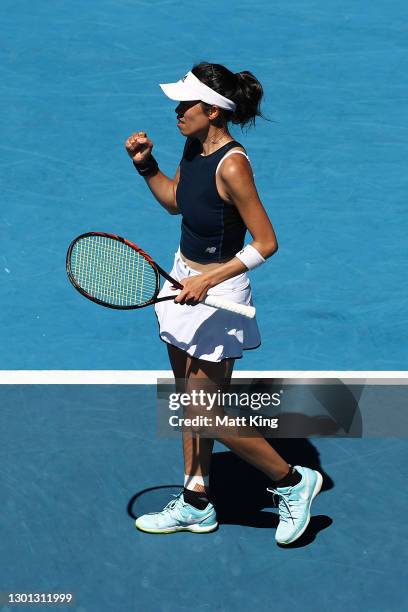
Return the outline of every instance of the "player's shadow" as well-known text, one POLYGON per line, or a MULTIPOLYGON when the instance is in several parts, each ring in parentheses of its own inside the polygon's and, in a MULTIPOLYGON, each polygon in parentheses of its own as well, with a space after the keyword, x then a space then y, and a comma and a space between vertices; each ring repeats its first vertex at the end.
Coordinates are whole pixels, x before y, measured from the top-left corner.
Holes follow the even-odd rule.
POLYGON ((146 513, 160 511, 176 496, 183 490, 183 485, 179 484, 170 485, 163 485, 152 487, 136 492, 129 501, 127 507, 127 514, 134 520, 146 513))
MULTIPOLYGON (((279 521, 277 510, 271 511, 276 507, 272 493, 265 490, 271 487, 271 481, 261 472, 229 451, 215 452, 212 457, 210 480, 212 499, 216 509, 219 524, 233 524, 258 528, 276 529, 279 521)), ((321 466, 317 449, 306 439, 274 439, 272 446, 290 465, 301 465, 316 469, 323 475, 322 491, 330 489, 334 486, 332 479, 326 474, 321 466)), ((133 519, 147 512, 161 511, 174 495, 180 494, 183 487, 179 485, 166 485, 149 488, 138 492, 129 500, 127 514, 133 519)), ((313 516, 305 533, 290 548, 306 546, 311 543, 318 533, 332 524, 332 519, 324 515, 313 516)))

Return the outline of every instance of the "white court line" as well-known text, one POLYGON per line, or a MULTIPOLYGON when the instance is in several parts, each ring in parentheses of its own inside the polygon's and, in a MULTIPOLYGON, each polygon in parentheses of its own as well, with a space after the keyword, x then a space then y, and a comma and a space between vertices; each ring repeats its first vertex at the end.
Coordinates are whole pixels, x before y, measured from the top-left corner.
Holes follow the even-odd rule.
MULTIPOLYGON (((156 384, 158 378, 173 378, 172 372, 168 370, 136 370, 132 371, 117 370, 0 370, 0 384, 20 385, 27 384, 66 384, 89 385, 104 384, 117 385, 156 384)), ((276 371, 254 371, 236 370, 233 374, 233 378, 242 378, 257 379, 261 378, 300 379, 304 381, 320 379, 330 379, 351 380, 355 383, 386 384, 408 384, 408 371, 276 371)))

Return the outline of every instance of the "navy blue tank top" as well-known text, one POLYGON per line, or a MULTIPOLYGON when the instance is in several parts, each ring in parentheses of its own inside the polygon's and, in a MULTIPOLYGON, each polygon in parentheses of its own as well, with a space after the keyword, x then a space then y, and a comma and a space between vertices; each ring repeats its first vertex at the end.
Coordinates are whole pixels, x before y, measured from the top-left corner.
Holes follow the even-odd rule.
POLYGON ((201 142, 197 139, 188 139, 185 146, 182 159, 180 163, 180 177, 176 192, 176 201, 182 216, 180 248, 183 255, 187 258, 200 263, 218 262, 224 259, 231 258, 243 248, 246 231, 246 227, 236 207, 222 200, 216 188, 215 172, 219 162, 228 150, 242 145, 235 141, 231 141, 213 153, 206 156, 201 155, 201 142))

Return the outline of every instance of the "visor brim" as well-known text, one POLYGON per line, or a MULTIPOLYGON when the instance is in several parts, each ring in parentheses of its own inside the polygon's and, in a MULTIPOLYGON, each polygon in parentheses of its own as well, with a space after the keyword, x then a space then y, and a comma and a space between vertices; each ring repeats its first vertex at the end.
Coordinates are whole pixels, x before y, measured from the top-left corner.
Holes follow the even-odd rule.
POLYGON ((177 101, 189 101, 200 100, 199 93, 191 91, 191 89, 187 87, 182 83, 176 82, 178 83, 158 84, 166 96, 171 99, 177 101))

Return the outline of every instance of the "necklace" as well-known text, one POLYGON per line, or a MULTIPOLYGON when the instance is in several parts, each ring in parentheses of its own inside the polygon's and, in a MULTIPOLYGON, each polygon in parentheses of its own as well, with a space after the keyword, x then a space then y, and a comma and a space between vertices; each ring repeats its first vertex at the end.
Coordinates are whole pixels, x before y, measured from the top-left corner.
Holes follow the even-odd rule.
MULTIPOLYGON (((220 142, 231 136, 228 134, 224 134, 222 137, 217 140, 211 139, 210 137, 210 142, 213 144, 217 144, 220 142)), ((211 154, 215 152, 214 150, 212 153, 208 153, 205 155, 203 155, 203 151, 200 155, 203 157, 206 157, 211 154)), ((202 148, 202 145, 201 146, 202 148)))
POLYGON ((211 139, 210 137, 210 142, 213 144, 217 144, 223 140, 226 140, 224 139, 230 136, 225 134, 222 137, 217 140, 211 139))

